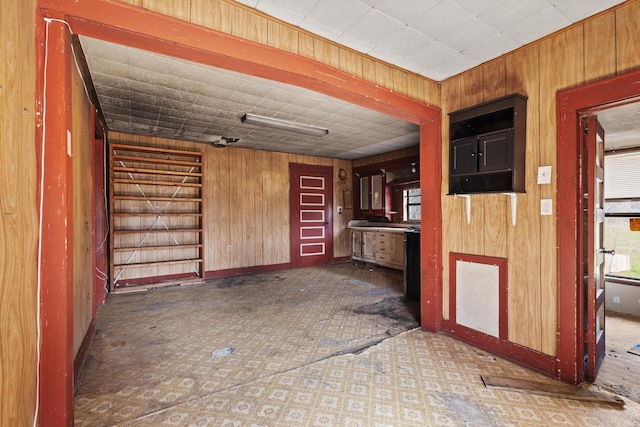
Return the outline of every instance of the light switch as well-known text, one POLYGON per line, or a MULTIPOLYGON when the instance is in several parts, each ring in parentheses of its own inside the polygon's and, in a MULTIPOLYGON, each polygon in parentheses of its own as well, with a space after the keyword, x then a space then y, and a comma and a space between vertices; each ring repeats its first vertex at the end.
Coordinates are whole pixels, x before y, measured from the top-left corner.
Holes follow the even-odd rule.
POLYGON ((552 215, 553 209, 552 199, 541 199, 540 204, 540 211, 541 215, 552 215))
POLYGON ((552 166, 540 166, 538 169, 538 176, 537 183, 540 184, 550 184, 551 182, 551 178, 552 166))

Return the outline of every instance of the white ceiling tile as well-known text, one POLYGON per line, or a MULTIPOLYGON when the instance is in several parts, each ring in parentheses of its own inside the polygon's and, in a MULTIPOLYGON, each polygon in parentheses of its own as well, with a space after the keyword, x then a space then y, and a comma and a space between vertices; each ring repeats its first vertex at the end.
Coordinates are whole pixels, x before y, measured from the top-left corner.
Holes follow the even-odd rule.
POLYGON ((625 0, 550 0, 561 13, 573 22, 576 22, 594 14, 603 11, 624 1, 625 0))
POLYGON ((267 14, 278 18, 295 26, 299 26, 304 19, 309 10, 313 7, 312 3, 307 11, 303 8, 292 8, 282 5, 281 2, 272 2, 263 0, 258 3, 257 9, 267 14))
POLYGON ((258 0, 236 0, 237 2, 245 5, 251 7, 255 8, 256 6, 260 1, 258 0))
POLYGON ((517 1, 510 1, 502 7, 498 7, 479 14, 478 17, 483 21, 501 31, 519 24, 522 21, 540 13, 551 6, 549 0, 519 0, 517 1))
POLYGON ((421 13, 432 8, 443 0, 381 0, 374 5, 374 8, 388 15, 393 18, 406 23, 410 23, 416 18, 416 14, 421 13))
POLYGON ((365 16, 369 12, 370 7, 355 0, 323 0, 318 2, 314 8, 307 14, 307 19, 317 23, 321 23, 341 33, 344 32, 365 16))
POLYGON ((446 34, 439 39, 441 42, 460 52, 461 52, 478 42, 478 40, 485 40, 498 34, 498 31, 493 27, 483 22, 476 18, 471 21, 468 21, 465 25, 467 30, 463 31, 455 30, 446 34))
POLYGON ((325 24, 321 22, 317 22, 312 20, 306 17, 300 25, 300 27, 304 29, 320 36, 334 41, 340 37, 344 32, 337 30, 333 27, 325 24))
POLYGON ((426 12, 413 17, 409 23, 410 26, 431 37, 437 39, 441 36, 455 30, 459 30, 465 27, 467 22, 474 20, 475 16, 457 4, 452 0, 444 0, 426 12))
POLYGON ((335 39, 336 42, 340 44, 355 50, 363 53, 367 53, 373 49, 375 45, 364 41, 356 37, 354 37, 347 33, 344 33, 335 39))
POLYGON ((389 37, 383 42, 376 47, 380 50, 391 52, 403 57, 406 57, 434 41, 434 40, 410 27, 404 27, 389 37))
POLYGON ((384 50, 385 51, 375 48, 368 52, 369 55, 376 58, 391 64, 395 65, 403 60, 403 57, 394 54, 390 51, 384 50))
POLYGON ((365 15, 346 30, 345 34, 355 39, 360 39, 365 43, 369 43, 375 46, 383 42, 394 34, 404 29, 406 25, 376 10, 370 9, 365 15))
POLYGON ((421 47, 411 54, 406 56, 407 60, 421 63, 438 64, 454 57, 459 54, 459 52, 444 44, 436 40, 426 45, 421 47))
POLYGON ((504 34, 510 38, 522 44, 526 44, 545 36, 571 24, 570 20, 553 7, 549 8, 522 21, 511 27, 504 30, 504 34))
POLYGON ((464 50, 462 53, 470 57, 484 62, 490 59, 498 57, 501 55, 514 50, 521 46, 521 45, 503 33, 499 33, 487 39, 479 39, 477 43, 464 50))
POLYGON ((506 4, 508 0, 484 0, 480 1, 476 0, 455 0, 456 3, 476 16, 480 15, 480 14, 497 8, 498 7, 509 7, 511 4, 506 4))

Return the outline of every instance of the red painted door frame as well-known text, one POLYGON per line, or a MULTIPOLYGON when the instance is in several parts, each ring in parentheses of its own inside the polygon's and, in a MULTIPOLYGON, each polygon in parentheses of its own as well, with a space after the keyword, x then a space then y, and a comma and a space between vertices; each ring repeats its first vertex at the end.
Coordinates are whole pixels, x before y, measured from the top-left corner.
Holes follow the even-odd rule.
POLYGON ((42 341, 39 421, 41 425, 56 426, 73 425, 73 379, 72 234, 66 224, 72 224, 71 205, 66 206, 64 200, 72 201, 72 169, 70 160, 66 157, 66 132, 70 125, 70 71, 71 45, 67 23, 75 35, 83 35, 226 69, 296 85, 420 125, 421 186, 424 203, 422 209, 421 270, 421 326, 426 329, 439 332, 442 318, 441 189, 441 113, 439 109, 311 59, 123 3, 106 0, 39 0, 39 9, 41 16, 36 23, 38 34, 37 104, 47 99, 50 106, 47 116, 45 140, 55 146, 45 149, 43 180, 40 190, 45 200, 45 209, 42 214, 47 232, 47 247, 43 238, 42 264, 57 267, 41 284, 41 322, 47 321, 47 338, 42 341), (66 23, 51 21, 52 36, 48 52, 47 76, 58 84, 44 86, 45 42, 46 25, 42 17, 63 19, 66 23), (48 149, 57 149, 56 158, 48 154, 48 149))
POLYGON ((583 293, 582 229, 583 192, 580 162, 583 156, 582 139, 579 134, 579 119, 581 115, 596 112, 617 105, 627 104, 640 98, 640 69, 622 75, 606 79, 579 87, 557 92, 557 118, 558 124, 557 157, 558 167, 557 186, 558 272, 557 280, 558 292, 557 376, 565 382, 576 384, 584 380, 583 351, 584 334, 583 329, 584 297, 583 293))

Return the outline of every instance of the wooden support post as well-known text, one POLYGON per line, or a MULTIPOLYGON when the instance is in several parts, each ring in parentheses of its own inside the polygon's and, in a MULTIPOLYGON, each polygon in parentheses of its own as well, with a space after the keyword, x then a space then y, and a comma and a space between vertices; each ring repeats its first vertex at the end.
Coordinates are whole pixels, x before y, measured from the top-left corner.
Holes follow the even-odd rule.
POLYGON ((42 218, 40 284, 41 323, 42 327, 40 362, 40 377, 47 380, 40 383, 39 394, 39 425, 44 427, 51 426, 73 426, 73 385, 74 381, 73 350, 73 226, 73 175, 71 144, 71 38, 67 26, 58 20, 45 23, 47 36, 44 44, 45 56, 43 88, 44 92, 43 123, 44 139, 39 153, 42 158, 40 173, 42 178, 42 218))

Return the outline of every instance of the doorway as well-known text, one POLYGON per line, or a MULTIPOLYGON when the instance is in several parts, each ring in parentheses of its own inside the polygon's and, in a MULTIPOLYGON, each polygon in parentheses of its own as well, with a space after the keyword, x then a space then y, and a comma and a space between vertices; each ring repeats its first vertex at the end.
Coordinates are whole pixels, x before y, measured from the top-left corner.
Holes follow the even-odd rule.
POLYGON ((581 163, 595 171, 595 149, 590 156, 581 137, 583 128, 582 119, 616 107, 633 103, 640 99, 640 91, 637 84, 640 72, 636 71, 576 88, 559 92, 557 96, 558 114, 558 184, 558 201, 558 295, 559 307, 575 307, 575 310, 563 310, 559 311, 558 338, 558 376, 565 381, 575 383, 588 379, 596 380, 599 362, 598 353, 604 354, 605 330, 604 303, 599 310, 599 303, 604 301, 604 287, 600 291, 595 284, 597 263, 604 260, 606 253, 595 247, 594 231, 605 223, 594 220, 600 216, 604 219, 604 196, 602 207, 593 206, 593 192, 588 191, 589 179, 586 179, 581 163), (584 219, 590 215, 592 219, 585 228, 584 219), (596 216, 595 208, 603 208, 600 215, 596 216))
POLYGON ((333 220, 332 216, 333 184, 332 175, 333 171, 331 167, 296 164, 290 164, 290 188, 291 200, 290 204, 291 244, 291 255, 292 267, 297 267, 328 264, 333 260, 333 220))

